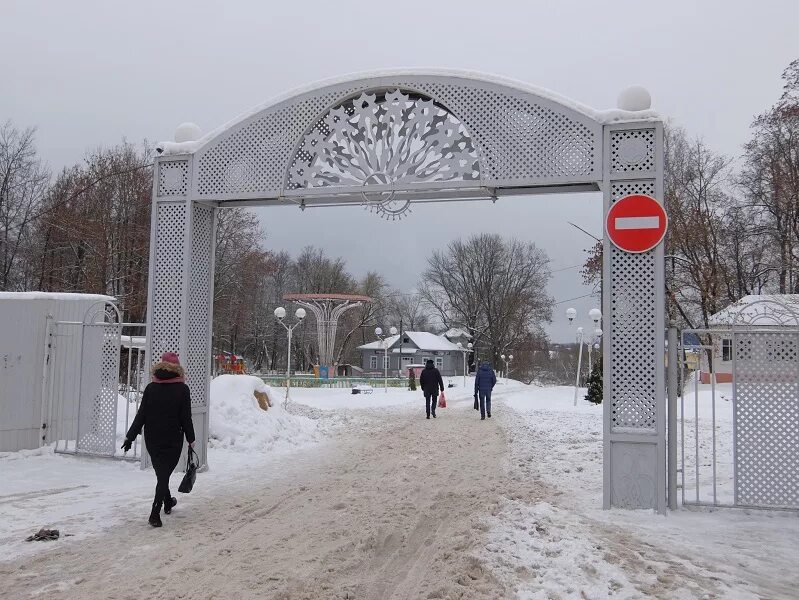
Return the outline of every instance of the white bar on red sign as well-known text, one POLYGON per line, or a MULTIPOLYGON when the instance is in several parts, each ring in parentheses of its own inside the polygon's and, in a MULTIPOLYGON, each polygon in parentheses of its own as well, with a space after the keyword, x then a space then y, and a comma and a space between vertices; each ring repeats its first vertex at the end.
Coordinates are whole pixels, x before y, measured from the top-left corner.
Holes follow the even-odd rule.
POLYGON ((615 229, 619 230, 642 229, 657 229, 660 225, 659 216, 651 216, 649 217, 619 217, 615 219, 615 229))

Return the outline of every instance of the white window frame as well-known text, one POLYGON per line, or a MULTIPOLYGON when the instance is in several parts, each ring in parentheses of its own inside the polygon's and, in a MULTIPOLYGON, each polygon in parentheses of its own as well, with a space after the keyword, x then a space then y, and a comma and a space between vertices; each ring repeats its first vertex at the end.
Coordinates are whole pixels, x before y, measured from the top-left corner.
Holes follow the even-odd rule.
POLYGON ((378 362, 378 358, 376 354, 371 356, 370 357, 370 369, 375 370, 377 369, 378 362))
POLYGON ((387 369, 390 368, 390 360, 391 356, 385 355, 383 357, 383 369, 387 369))
POLYGON ((444 360, 442 356, 436 356, 434 360, 435 362, 435 367, 440 370, 443 369, 444 361, 444 360))
POLYGON ((722 362, 730 362, 732 359, 732 340, 727 338, 723 338, 721 342, 721 352, 722 362))
POLYGON ((429 360, 432 358, 429 356, 423 356, 421 362, 421 364, 426 365, 427 360, 429 360))

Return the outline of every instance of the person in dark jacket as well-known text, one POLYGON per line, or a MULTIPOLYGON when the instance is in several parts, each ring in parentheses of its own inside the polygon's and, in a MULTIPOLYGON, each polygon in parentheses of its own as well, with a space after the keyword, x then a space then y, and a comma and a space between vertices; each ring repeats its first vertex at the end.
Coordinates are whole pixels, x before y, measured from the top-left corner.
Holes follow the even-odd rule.
POLYGON ((479 396, 479 406, 482 420, 486 419, 486 413, 489 419, 491 416, 491 394, 497 380, 495 373, 488 362, 482 363, 475 376, 475 399, 479 396))
POLYGON ((429 420, 431 415, 436 419, 436 410, 438 399, 439 391, 444 392, 444 385, 442 377, 439 370, 435 368, 433 360, 427 360, 425 367, 420 375, 419 383, 425 398, 427 418, 429 420))
POLYGON ((138 411, 132 424, 126 435, 122 448, 126 452, 131 449, 132 442, 144 427, 144 438, 157 478, 157 483, 149 523, 154 527, 161 527, 160 511, 163 505, 165 514, 170 514, 177 501, 171 494, 169 488, 169 479, 180 458, 184 436, 189 445, 194 448, 195 436, 191 414, 190 391, 184 380, 184 371, 175 352, 167 352, 162 355, 161 361, 152 366, 152 381, 145 388, 138 411))

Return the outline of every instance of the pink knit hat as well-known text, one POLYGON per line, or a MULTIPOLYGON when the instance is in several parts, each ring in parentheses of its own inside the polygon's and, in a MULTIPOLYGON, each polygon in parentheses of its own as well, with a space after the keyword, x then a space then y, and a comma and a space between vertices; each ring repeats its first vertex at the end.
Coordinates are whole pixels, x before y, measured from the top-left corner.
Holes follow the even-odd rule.
POLYGON ((180 363, 179 358, 177 354, 173 352, 166 352, 162 354, 161 361, 173 364, 179 365, 180 363))

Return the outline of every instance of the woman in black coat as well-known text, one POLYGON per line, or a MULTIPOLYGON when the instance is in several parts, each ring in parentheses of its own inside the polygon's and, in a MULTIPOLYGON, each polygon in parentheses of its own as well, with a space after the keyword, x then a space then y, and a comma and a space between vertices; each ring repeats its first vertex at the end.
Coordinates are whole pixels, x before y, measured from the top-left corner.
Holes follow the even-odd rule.
POLYGON ((152 381, 145 388, 139 409, 121 448, 127 452, 131 448, 132 442, 144 427, 144 438, 157 478, 157 483, 149 523, 154 527, 161 527, 160 511, 163 505, 165 514, 170 514, 177 501, 169 492, 169 478, 177 465, 181 454, 184 435, 190 447, 194 447, 195 435, 191 414, 190 391, 184 380, 184 371, 175 353, 167 352, 162 355, 161 361, 152 366, 152 381))

